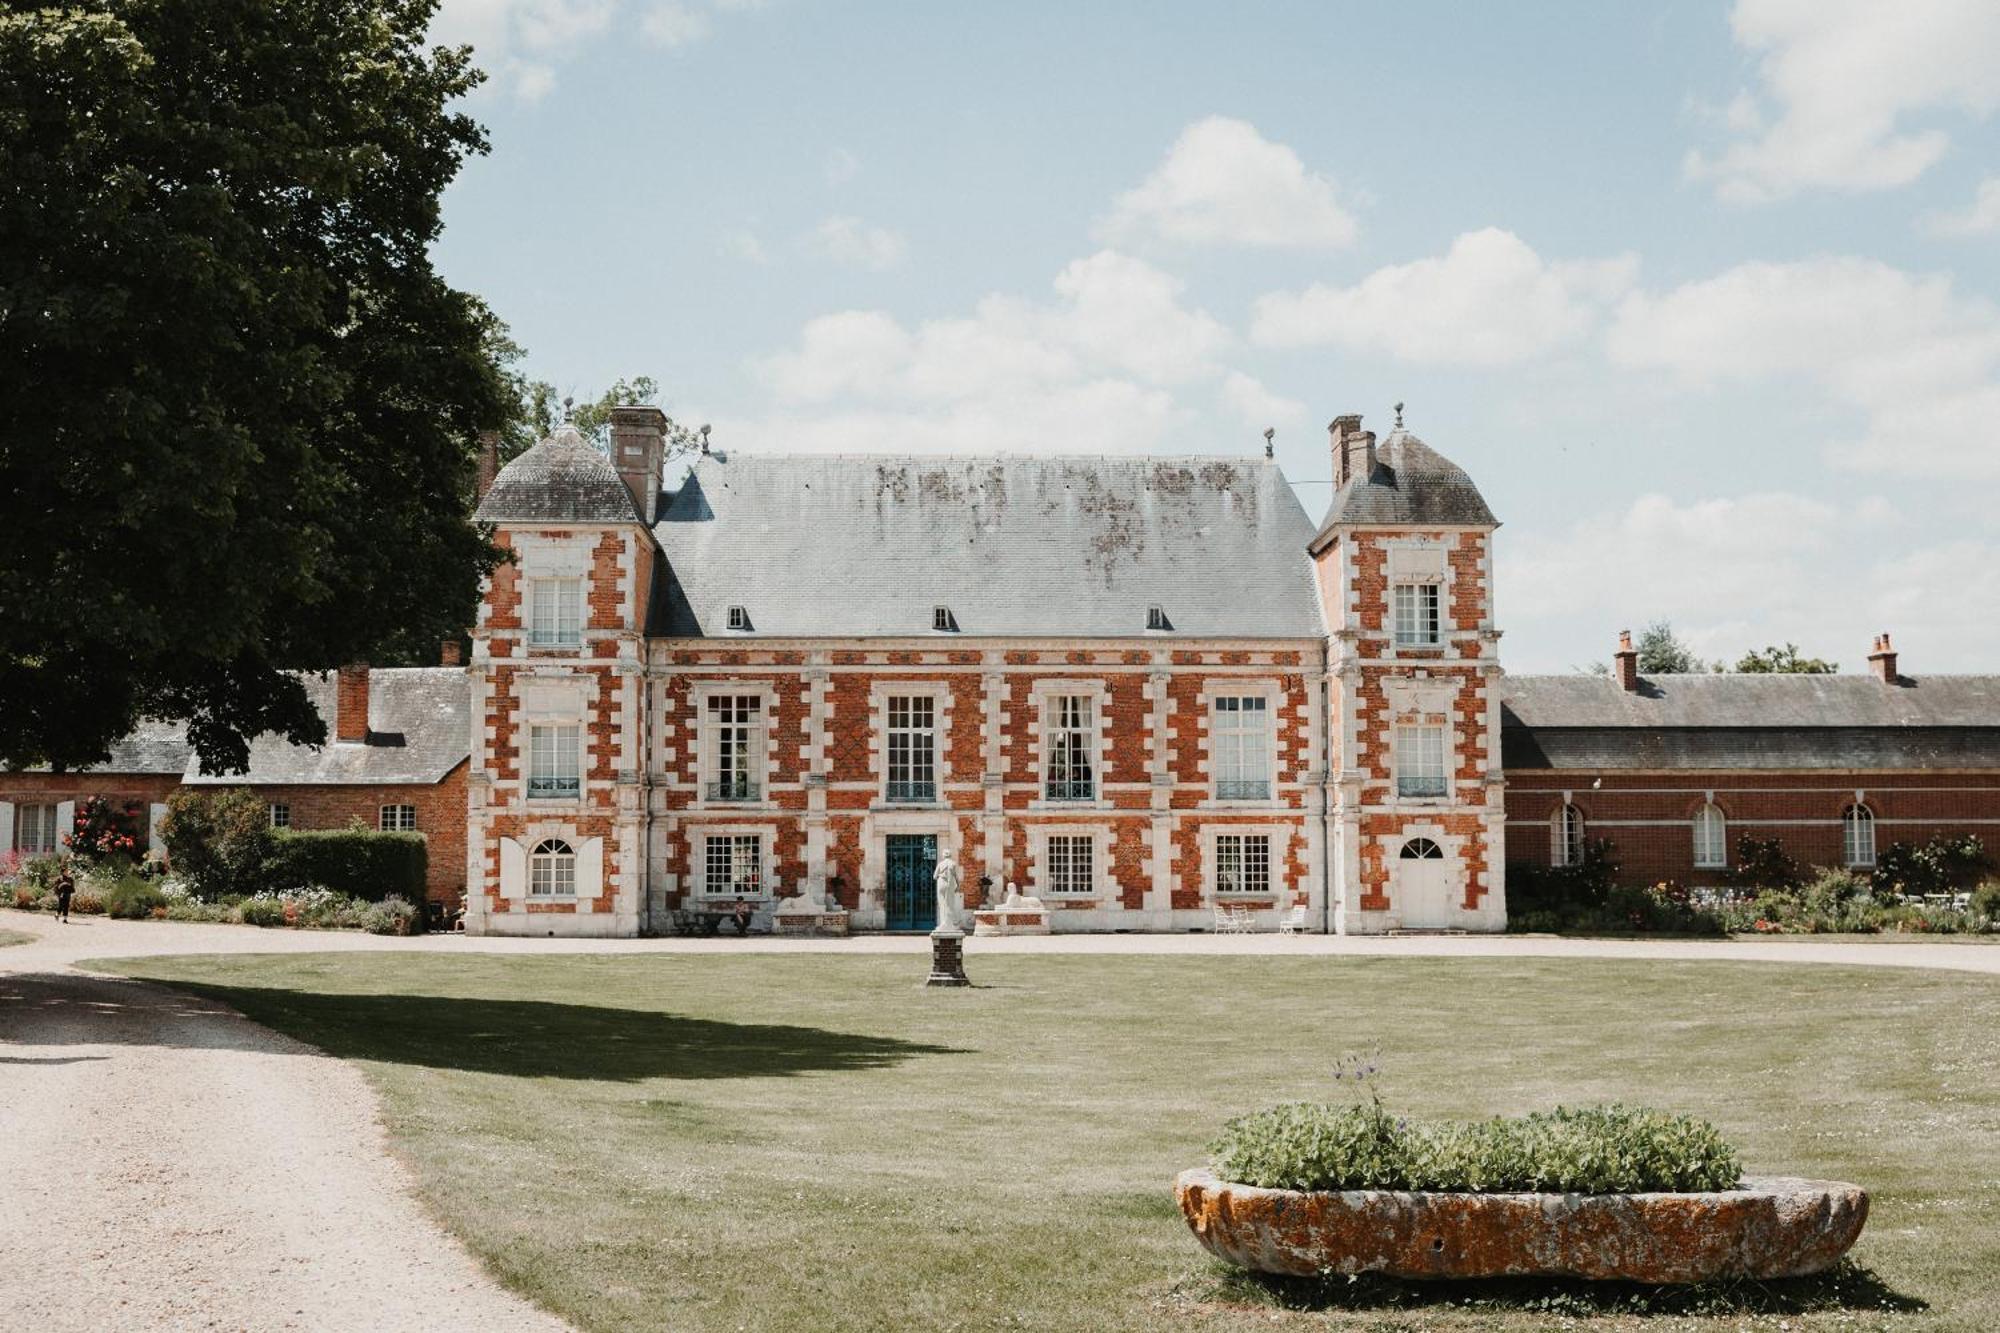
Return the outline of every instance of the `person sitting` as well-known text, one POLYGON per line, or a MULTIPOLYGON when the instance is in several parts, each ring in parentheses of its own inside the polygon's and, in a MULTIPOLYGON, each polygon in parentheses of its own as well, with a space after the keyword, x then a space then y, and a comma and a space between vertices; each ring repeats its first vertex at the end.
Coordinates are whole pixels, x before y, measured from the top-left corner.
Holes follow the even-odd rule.
POLYGON ((747 935, 751 922, 754 909, 747 899, 739 895, 731 908, 730 917, 740 937, 747 935))

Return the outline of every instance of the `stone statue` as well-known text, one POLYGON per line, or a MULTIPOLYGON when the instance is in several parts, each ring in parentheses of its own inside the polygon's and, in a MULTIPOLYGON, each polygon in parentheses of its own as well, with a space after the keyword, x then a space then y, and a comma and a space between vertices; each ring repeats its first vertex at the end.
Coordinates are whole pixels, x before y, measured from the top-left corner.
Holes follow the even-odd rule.
POLYGON ((934 886, 936 894, 936 913, 938 930, 960 930, 962 871, 950 853, 946 852, 940 856, 934 871, 934 886))

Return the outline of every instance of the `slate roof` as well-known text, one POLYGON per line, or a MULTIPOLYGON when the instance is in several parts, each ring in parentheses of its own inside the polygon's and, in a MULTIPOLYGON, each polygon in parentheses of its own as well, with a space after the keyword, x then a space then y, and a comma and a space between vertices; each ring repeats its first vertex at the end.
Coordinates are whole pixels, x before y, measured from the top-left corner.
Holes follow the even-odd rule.
POLYGON ((377 668, 370 672, 370 738, 367 744, 334 743, 336 676, 306 673, 301 678, 315 707, 326 721, 330 741, 318 750, 289 744, 273 734, 252 741, 247 772, 204 776, 195 758, 187 760, 183 781, 192 785, 430 784, 440 781, 470 756, 470 686, 463 668, 377 668))
POLYGON ((566 423, 545 439, 512 460, 502 469, 474 514, 477 522, 640 522, 636 503, 607 456, 595 447, 573 426, 566 423))
POLYGON ((1275 462, 1238 457, 850 456, 714 454, 696 460, 686 482, 670 496, 654 531, 670 567, 658 587, 648 633, 672 637, 723 636, 729 605, 745 607, 753 636, 920 636, 931 634, 934 606, 949 606, 961 635, 1145 637, 1149 605, 1163 608, 1173 636, 1312 637, 1323 632, 1307 545, 1312 526, 1275 462))
POLYGON ((1894 686, 1863 675, 1712 674, 1643 676, 1639 692, 1624 691, 1608 675, 1510 676, 1501 679, 1503 767, 1510 769, 1899 769, 2000 768, 2000 676, 1959 675, 1906 678, 1894 686))
POLYGON ((1497 526, 1498 522, 1467 473, 1407 430, 1398 428, 1377 446, 1376 466, 1364 476, 1357 474, 1335 494, 1310 549, 1316 553, 1326 545, 1334 528, 1343 524, 1393 525, 1497 526))
MULTIPOLYGON (((110 744, 108 761, 70 771, 91 774, 180 774, 188 767, 192 750, 182 723, 146 720, 140 722, 132 732, 110 744)), ((46 764, 17 770, 0 766, 0 770, 44 773, 52 771, 46 764)))

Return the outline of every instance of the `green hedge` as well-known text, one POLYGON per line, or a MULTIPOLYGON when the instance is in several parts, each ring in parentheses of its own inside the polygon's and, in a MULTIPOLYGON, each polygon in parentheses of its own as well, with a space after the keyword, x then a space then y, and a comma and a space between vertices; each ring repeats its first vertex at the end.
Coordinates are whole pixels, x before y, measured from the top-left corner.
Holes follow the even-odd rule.
POLYGON ((261 877, 269 888, 280 891, 311 886, 327 888, 339 893, 374 903, 393 895, 420 906, 426 901, 427 847, 423 834, 358 829, 274 830, 261 877))

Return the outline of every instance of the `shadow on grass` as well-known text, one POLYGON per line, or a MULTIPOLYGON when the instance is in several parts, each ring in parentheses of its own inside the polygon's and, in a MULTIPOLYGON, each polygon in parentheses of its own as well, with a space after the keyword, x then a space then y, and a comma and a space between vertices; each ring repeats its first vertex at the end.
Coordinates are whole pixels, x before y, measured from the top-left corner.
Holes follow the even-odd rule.
POLYGON ((1767 1281, 1741 1279, 1689 1285, 1650 1285, 1637 1283, 1528 1278, 1419 1282, 1377 1276, 1290 1278, 1217 1269, 1208 1299, 1311 1312, 1454 1308, 1477 1311, 1546 1313, 1553 1316, 1624 1315, 1696 1316, 1785 1315, 1858 1310, 1911 1313, 1928 1309, 1928 1302, 1893 1290, 1871 1271, 1844 1259, 1836 1268, 1817 1276, 1767 1281))
MULTIPOLYGON (((175 981, 174 990, 231 1006, 255 1021, 316 1046, 336 1057, 514 1076, 616 1081, 764 1077, 883 1068, 920 1056, 956 1054, 955 1048, 804 1026, 737 1023, 654 1011, 549 1001, 420 995, 345 994, 272 987, 246 987, 175 981)), ((160 1031, 163 1045, 176 1041, 169 1025, 160 1031)), ((208 1044, 210 1039, 190 1031, 188 1044, 208 1044)), ((82 1029, 76 1040, 101 1040, 82 1029)))

